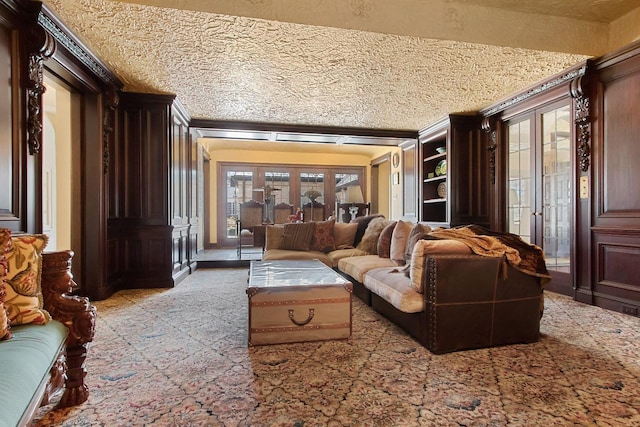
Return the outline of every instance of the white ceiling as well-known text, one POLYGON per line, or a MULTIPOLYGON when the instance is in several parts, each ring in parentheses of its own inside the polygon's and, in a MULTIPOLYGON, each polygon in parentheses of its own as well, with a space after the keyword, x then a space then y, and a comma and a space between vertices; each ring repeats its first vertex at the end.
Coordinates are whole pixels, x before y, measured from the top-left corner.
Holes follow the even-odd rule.
POLYGON ((611 21, 625 38, 633 37, 640 9, 638 0, 315 0, 140 0, 136 1, 84 0, 43 0, 124 82, 126 91, 176 94, 192 118, 308 125, 413 130, 421 129, 447 113, 479 110, 591 56, 605 53, 610 47, 611 21), (624 33, 625 25, 633 28, 624 33))

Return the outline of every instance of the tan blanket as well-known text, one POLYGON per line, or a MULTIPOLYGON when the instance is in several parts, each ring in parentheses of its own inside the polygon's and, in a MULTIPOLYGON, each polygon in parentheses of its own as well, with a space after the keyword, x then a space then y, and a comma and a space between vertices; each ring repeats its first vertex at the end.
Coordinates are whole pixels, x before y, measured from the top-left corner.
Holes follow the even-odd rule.
POLYGON ((508 263, 518 270, 526 274, 543 278, 543 284, 550 280, 550 276, 547 270, 543 251, 540 247, 525 242, 518 235, 493 231, 477 225, 468 225, 446 229, 442 228, 434 230, 429 234, 439 238, 453 239, 466 244, 475 254, 492 257, 505 257, 508 263))

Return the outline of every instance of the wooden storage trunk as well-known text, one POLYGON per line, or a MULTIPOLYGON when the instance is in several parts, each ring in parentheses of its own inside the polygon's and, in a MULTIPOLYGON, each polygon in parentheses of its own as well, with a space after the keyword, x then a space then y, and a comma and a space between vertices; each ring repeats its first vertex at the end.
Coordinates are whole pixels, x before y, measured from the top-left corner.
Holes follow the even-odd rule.
POLYGON ((351 306, 352 284, 320 261, 283 260, 251 262, 249 284, 247 288, 249 315, 248 323, 249 327, 248 339, 249 345, 260 345, 338 339, 348 339, 351 334, 351 306))

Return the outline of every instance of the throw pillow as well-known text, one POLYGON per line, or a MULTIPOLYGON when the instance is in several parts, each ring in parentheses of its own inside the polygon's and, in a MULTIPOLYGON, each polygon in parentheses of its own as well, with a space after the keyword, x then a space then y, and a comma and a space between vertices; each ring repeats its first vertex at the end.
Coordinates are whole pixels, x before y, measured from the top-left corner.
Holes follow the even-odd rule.
POLYGON ((350 249, 354 248, 354 243, 355 235, 357 231, 358 225, 357 223, 335 223, 334 227, 334 231, 335 249, 350 249))
POLYGON ((267 225, 265 231, 265 251, 272 249, 279 249, 281 244, 284 229, 283 225, 267 225))
POLYGON ((309 222, 307 223, 302 223, 284 224, 282 238, 279 249, 306 251, 309 251, 311 240, 314 232, 315 222, 309 222))
POLYGON ((5 289, 6 294, 5 299, 10 325, 31 324, 45 324, 51 319, 50 315, 43 307, 43 299, 41 287, 42 252, 48 241, 47 236, 39 234, 11 237, 12 244, 6 255, 8 266, 5 289))
POLYGON ((390 248, 390 258, 398 265, 405 265, 405 257, 406 243, 413 226, 413 223, 401 220, 399 220, 393 231, 390 248))
POLYGON ((410 286, 418 293, 423 293, 424 287, 424 274, 425 258, 430 255, 439 254, 473 254, 472 250, 465 244, 456 240, 440 239, 438 240, 420 240, 416 243, 411 256, 411 264, 409 277, 411 278, 410 286))
POLYGON ((424 239, 427 234, 432 230, 428 225, 417 223, 413 227, 407 238, 407 241, 405 249, 405 254, 404 256, 405 262, 409 262, 415 245, 418 240, 424 239))
POLYGON ((390 249, 392 237, 392 234, 397 224, 397 221, 391 221, 382 231, 379 237, 377 244, 377 253, 379 257, 384 258, 390 258, 390 249))
POLYGON ((375 215, 370 215, 359 217, 357 217, 350 222, 357 224, 357 230, 355 236, 353 246, 357 247, 361 240, 370 222, 374 219, 380 217, 385 217, 380 214, 373 214, 375 215))
POLYGON ((0 340, 6 340, 12 337, 11 331, 6 309, 4 304, 5 292, 5 278, 7 271, 6 253, 11 245, 11 239, 10 230, 2 228, 0 231, 0 340))
POLYGON ((357 244, 356 248, 363 251, 373 255, 377 255, 377 243, 380 235, 384 228, 388 225, 390 221, 381 216, 374 218, 369 222, 361 241, 357 244))
POLYGON ((314 232, 311 240, 310 249, 314 251, 327 252, 333 251, 335 247, 334 230, 335 220, 328 220, 315 223, 314 232))

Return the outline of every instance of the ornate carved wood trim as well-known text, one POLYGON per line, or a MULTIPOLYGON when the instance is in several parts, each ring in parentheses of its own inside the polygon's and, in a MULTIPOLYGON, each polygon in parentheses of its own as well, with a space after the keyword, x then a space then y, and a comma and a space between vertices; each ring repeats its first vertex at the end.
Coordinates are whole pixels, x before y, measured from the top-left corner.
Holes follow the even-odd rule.
POLYGON ((114 90, 110 90, 105 93, 103 115, 103 172, 106 176, 109 172, 110 162, 110 143, 112 139, 114 131, 114 124, 116 111, 119 104, 119 94, 114 90))
POLYGON ((482 121, 482 130, 488 133, 488 137, 489 137, 487 149, 489 152, 489 156, 488 160, 489 164, 489 176, 491 184, 495 184, 496 166, 497 133, 495 129, 492 129, 488 118, 485 117, 482 121))
POLYGON ((63 323, 70 330, 65 342, 66 348, 66 362, 65 391, 58 404, 59 407, 75 406, 87 400, 88 396, 88 390, 85 380, 86 374, 85 361, 89 343, 94 339, 96 318, 96 309, 87 298, 70 295, 76 286, 72 279, 71 268, 72 251, 46 252, 42 258, 42 289, 44 306, 53 318, 63 323))
POLYGON ((485 110, 480 111, 482 115, 488 117, 493 115, 506 109, 547 90, 574 80, 584 75, 586 71, 586 65, 579 68, 571 70, 526 91, 485 110))
POLYGON ((50 58, 55 51, 55 42, 49 34, 41 29, 37 28, 33 28, 30 32, 29 37, 30 46, 29 51, 27 75, 27 104, 28 108, 27 129, 27 140, 28 150, 30 155, 35 155, 40 153, 42 141, 42 96, 46 89, 43 82, 43 64, 44 60, 50 58))
POLYGON ((60 24, 49 15, 50 12, 45 8, 38 13, 37 22, 41 27, 45 29, 56 42, 63 46, 76 58, 94 74, 100 78, 106 85, 120 87, 121 84, 111 71, 106 68, 84 45, 73 36, 63 29, 60 24))
POLYGON ((583 76, 575 78, 571 83, 571 95, 574 99, 575 117, 575 122, 577 134, 577 154, 581 172, 587 172, 590 165, 590 140, 591 134, 590 130, 591 126, 589 115, 590 115, 590 104, 589 99, 585 94, 583 83, 583 76))

